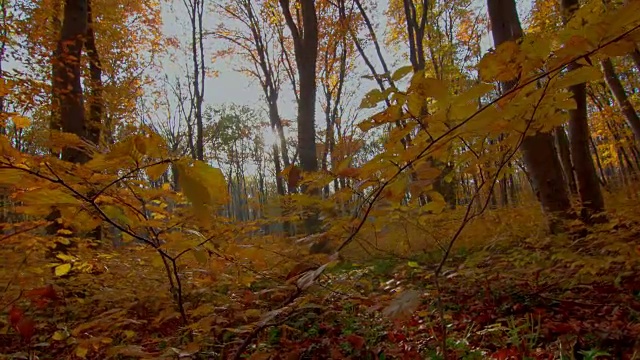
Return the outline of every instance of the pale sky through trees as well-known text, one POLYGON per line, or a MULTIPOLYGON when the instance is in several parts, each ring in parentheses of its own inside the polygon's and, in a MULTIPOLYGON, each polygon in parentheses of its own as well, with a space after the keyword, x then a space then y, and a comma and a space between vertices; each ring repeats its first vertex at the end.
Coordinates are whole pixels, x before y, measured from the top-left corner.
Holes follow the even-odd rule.
MULTIPOLYGON (((222 59, 206 64, 209 69, 217 72, 218 76, 207 78, 204 105, 218 105, 228 103, 233 103, 250 106, 257 109, 265 109, 262 91, 256 81, 234 70, 234 61, 227 59, 222 59)), ((173 5, 164 5, 163 10, 164 33, 169 36, 175 36, 187 46, 190 38, 188 18, 182 1, 175 1, 173 5)), ((352 83, 347 86, 357 90, 356 95, 349 107, 357 107, 362 96, 375 87, 375 82, 360 77, 368 74, 368 70, 360 60, 358 68, 358 77, 352 77, 351 81, 360 81, 357 85, 352 83)), ((290 89, 285 83, 281 97, 280 106, 281 116, 288 120, 296 120, 296 105, 290 89)), ((167 61, 160 64, 170 77, 184 73, 185 64, 191 62, 189 53, 182 64, 167 61)), ((377 20, 376 24, 379 37, 383 39, 384 24, 380 23, 385 20, 384 13, 388 5, 388 0, 378 0, 377 13, 371 18, 377 20)), ((385 57, 392 70, 408 64, 408 60, 402 60, 399 55, 385 49, 385 57)), ((218 49, 224 45, 221 40, 205 39, 205 45, 208 49, 208 59, 212 60, 211 54, 213 49, 218 49)), ((520 12, 520 18, 524 21, 531 7, 531 0, 517 1, 520 12)), ((212 14, 210 6, 205 20, 205 30, 212 29, 219 21, 216 14, 212 14)), ((321 127, 323 120, 321 107, 317 106, 316 126, 321 127)), ((483 51, 492 46, 490 38, 485 36, 483 51)), ((476 5, 486 12, 486 3, 482 0, 477 0, 476 5)), ((375 61, 374 55, 370 46, 368 50, 375 61)))

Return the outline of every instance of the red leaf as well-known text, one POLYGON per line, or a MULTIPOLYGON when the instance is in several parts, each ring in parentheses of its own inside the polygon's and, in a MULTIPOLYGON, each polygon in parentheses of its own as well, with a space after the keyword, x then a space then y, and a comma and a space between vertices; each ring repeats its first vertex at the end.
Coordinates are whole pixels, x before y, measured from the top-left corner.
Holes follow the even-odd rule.
POLYGON ((365 340, 363 337, 353 334, 347 336, 347 340, 355 349, 359 350, 363 348, 365 344, 365 340))
POLYGON ((57 294, 55 290, 51 284, 48 285, 44 287, 33 289, 25 293, 25 296, 32 299, 37 298, 42 298, 50 300, 56 300, 57 298, 57 294))
POLYGON ((518 353, 517 353, 516 349, 512 348, 508 348, 506 349, 502 349, 497 351, 493 353, 491 357, 492 359, 501 360, 505 360, 510 359, 513 357, 517 358, 518 353))
POLYGON ((14 306, 12 306, 8 314, 9 322, 14 328, 23 317, 24 316, 24 312, 20 309, 14 306))
POLYGON ((35 329, 35 323, 32 319, 25 317, 23 317, 16 325, 15 327, 17 332, 20 334, 22 338, 26 340, 30 340, 34 333, 35 329))

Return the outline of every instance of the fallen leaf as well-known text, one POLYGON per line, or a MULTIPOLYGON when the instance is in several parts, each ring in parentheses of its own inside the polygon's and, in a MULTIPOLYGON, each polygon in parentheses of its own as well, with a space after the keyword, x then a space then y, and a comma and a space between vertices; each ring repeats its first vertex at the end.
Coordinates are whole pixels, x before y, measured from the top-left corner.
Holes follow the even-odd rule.
POLYGON ((63 276, 69 273, 71 269, 71 264, 67 263, 57 266, 56 266, 54 271, 56 276, 63 276))

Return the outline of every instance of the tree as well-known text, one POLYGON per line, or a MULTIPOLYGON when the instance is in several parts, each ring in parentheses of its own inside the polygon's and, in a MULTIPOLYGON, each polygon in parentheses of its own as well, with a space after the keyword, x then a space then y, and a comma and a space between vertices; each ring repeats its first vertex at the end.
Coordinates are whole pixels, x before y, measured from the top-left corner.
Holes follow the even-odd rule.
POLYGON ((298 147, 300 162, 303 171, 308 172, 318 171, 318 160, 316 150, 315 115, 316 99, 316 71, 318 52, 318 20, 316 11, 315 0, 299 0, 300 8, 300 16, 296 22, 291 12, 292 6, 289 0, 278 0, 293 41, 299 87, 298 115, 297 119, 298 131, 298 147))
POLYGON ((611 58, 603 59, 601 63, 605 81, 614 98, 633 133, 636 140, 636 144, 640 144, 640 118, 631 102, 629 100, 626 92, 619 79, 614 67, 611 58))
MULTIPOLYGON (((544 210, 549 217, 549 227, 552 233, 563 232, 563 220, 571 218, 571 204, 567 193, 566 184, 562 174, 562 168, 557 154, 553 145, 554 139, 551 133, 539 132, 528 136, 523 140, 521 148, 526 166, 530 175, 536 192, 544 210)), ((487 0, 493 39, 496 46, 510 41, 514 41, 522 37, 522 32, 514 0, 487 0)), ((502 91, 507 92, 517 87, 517 81, 512 80, 502 83, 502 91)))
MULTIPOLYGON (((594 219, 593 215, 597 215, 601 217, 601 213, 604 209, 604 203, 596 171, 590 151, 590 135, 587 110, 586 83, 581 83, 570 86, 569 90, 572 94, 573 99, 576 103, 576 110, 569 110, 569 136, 571 151, 570 150, 572 163, 575 170, 578 192, 583 208, 583 216, 585 220, 594 219)), ((572 26, 570 20, 572 16, 579 8, 579 4, 577 0, 562 0, 562 6, 564 22, 568 26, 572 26)), ((568 65, 568 71, 576 71, 582 66, 574 62, 568 65)))
MULTIPOLYGON (((220 55, 229 56, 241 56, 248 63, 238 66, 238 70, 257 80, 262 90, 267 107, 271 126, 279 138, 279 149, 274 149, 276 167, 283 168, 280 164, 281 159, 285 168, 291 164, 283 120, 281 118, 279 108, 279 102, 285 68, 285 57, 289 50, 285 45, 282 33, 281 17, 270 3, 265 1, 257 3, 251 0, 232 0, 219 5, 225 17, 240 26, 240 30, 223 23, 213 32, 216 37, 225 41, 231 47, 223 51, 220 55)), ((284 182, 279 176, 278 187, 284 196, 284 182)), ((289 192, 294 192, 295 188, 289 188, 289 192)))
POLYGON ((191 24, 192 36, 193 77, 193 85, 195 100, 196 140, 196 158, 199 160, 204 160, 204 144, 203 105, 205 90, 205 85, 204 83, 206 74, 203 33, 203 26, 204 4, 204 0, 185 0, 184 2, 189 10, 189 16, 191 24))
MULTIPOLYGON (((81 80, 81 54, 83 46, 83 40, 86 35, 88 27, 88 4, 86 0, 65 0, 64 13, 60 37, 54 58, 52 88, 58 100, 59 114, 55 117, 60 119, 60 131, 73 134, 84 140, 90 141, 88 130, 88 124, 85 113, 81 80)), ((90 158, 85 151, 74 148, 65 148, 62 153, 62 159, 76 163, 86 163, 90 158)))

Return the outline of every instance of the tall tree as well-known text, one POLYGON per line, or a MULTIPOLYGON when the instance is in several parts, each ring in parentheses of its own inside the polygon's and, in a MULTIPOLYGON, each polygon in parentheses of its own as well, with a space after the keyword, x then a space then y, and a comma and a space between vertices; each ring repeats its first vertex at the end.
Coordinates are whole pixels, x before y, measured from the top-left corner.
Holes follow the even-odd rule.
MULTIPOLYGON (((85 113, 81 80, 81 54, 85 37, 87 33, 89 16, 88 9, 88 4, 86 0, 65 0, 64 14, 59 42, 55 51, 52 83, 54 92, 59 100, 59 116, 55 117, 60 119, 61 131, 74 134, 83 139, 90 141, 88 134, 88 124, 85 113)), ((87 153, 79 149, 69 147, 63 150, 61 159, 77 163, 83 163, 89 160, 87 153)))
MULTIPOLYGON (((549 218, 549 227, 552 233, 564 231, 563 220, 571 217, 571 206, 562 172, 562 168, 557 154, 554 147, 554 139, 551 133, 539 132, 525 137, 522 143, 521 148, 526 166, 543 208, 549 218)), ((492 31, 492 35, 495 46, 521 38, 523 34, 514 0, 487 0, 492 31)), ((518 85, 516 80, 502 82, 502 92, 508 92, 518 85)))
POLYGON ((190 22, 191 40, 192 74, 192 82, 193 98, 191 106, 194 112, 196 129, 195 144, 195 155, 197 160, 204 160, 204 135, 203 108, 205 89, 205 82, 206 72, 204 48, 204 31, 203 26, 204 8, 204 0, 183 0, 183 4, 187 10, 190 22))
POLYGON ((616 72, 613 63, 609 57, 601 62, 605 81, 621 111, 626 121, 633 133, 637 144, 640 144, 640 119, 633 105, 630 101, 626 92, 616 72))
MULTIPOLYGON (((583 208, 583 216, 586 220, 591 219, 596 214, 600 214, 604 209, 604 203, 596 171, 589 147, 590 137, 587 109, 586 87, 586 83, 580 83, 570 86, 569 90, 576 104, 576 109, 569 111, 569 134, 571 159, 575 171, 579 197, 583 208)), ((570 21, 571 17, 579 8, 579 4, 578 0, 562 0, 563 19, 567 27, 571 26, 570 21)), ((568 65, 568 71, 577 71, 581 66, 577 62, 573 62, 568 65)))
POLYGON ((102 125, 102 120, 104 108, 102 72, 102 65, 96 43, 95 32, 93 21, 94 16, 91 4, 91 0, 87 0, 87 34, 85 44, 86 52, 89 59, 89 67, 90 77, 89 82, 91 91, 88 98, 89 106, 88 131, 87 138, 96 145, 100 144, 100 136, 102 125))
POLYGON ((289 0, 278 0, 293 41, 299 87, 298 113, 297 117, 298 133, 298 149, 301 167, 306 172, 318 171, 318 159, 316 151, 315 115, 316 99, 316 71, 318 52, 318 21, 315 4, 315 0, 299 0, 299 15, 297 23, 292 14, 292 5, 289 0))

